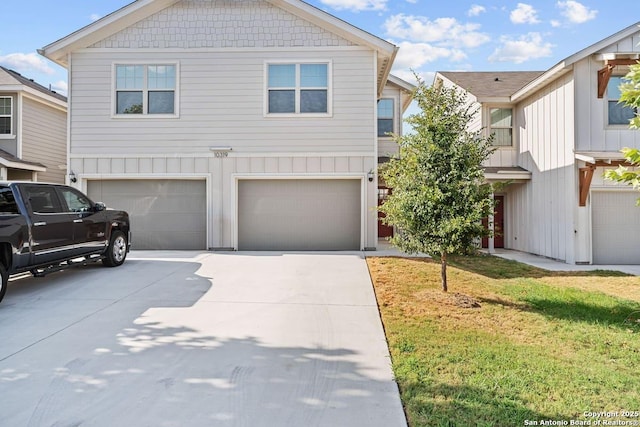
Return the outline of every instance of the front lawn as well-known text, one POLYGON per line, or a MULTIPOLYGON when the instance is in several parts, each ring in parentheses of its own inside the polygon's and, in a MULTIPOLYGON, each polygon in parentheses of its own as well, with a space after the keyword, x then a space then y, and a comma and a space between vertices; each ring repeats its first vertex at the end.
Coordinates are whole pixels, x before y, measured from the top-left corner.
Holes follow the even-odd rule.
POLYGON ((393 367, 410 426, 521 426, 548 421, 578 425, 577 421, 625 421, 640 425, 640 414, 627 414, 622 411, 640 411, 640 304, 640 278, 609 271, 584 272, 551 272, 490 256, 454 257, 449 266, 449 294, 440 291, 440 264, 428 259, 372 258, 367 259, 391 352, 393 367), (604 417, 596 418, 588 413, 611 412, 604 417))

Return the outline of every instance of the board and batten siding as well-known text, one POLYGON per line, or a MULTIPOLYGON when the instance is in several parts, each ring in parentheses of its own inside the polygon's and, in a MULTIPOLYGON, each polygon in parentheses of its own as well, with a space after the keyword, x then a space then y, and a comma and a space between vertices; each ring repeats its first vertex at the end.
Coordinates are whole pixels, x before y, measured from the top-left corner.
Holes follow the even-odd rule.
POLYGON ((573 103, 574 83, 571 75, 565 75, 518 104, 515 110, 515 129, 518 133, 518 165, 532 172, 532 181, 524 185, 514 184, 508 187, 506 201, 506 225, 505 246, 509 248, 540 255, 573 263, 575 259, 573 213, 576 205, 577 183, 575 175, 573 144, 574 138, 573 103))
POLYGON ((71 107, 71 154, 148 153, 161 154, 178 151, 184 153, 206 153, 211 146, 231 146, 234 151, 255 153, 274 152, 374 152, 375 89, 374 56, 371 51, 360 48, 346 47, 338 50, 314 50, 284 51, 171 51, 95 52, 88 50, 73 55, 71 78, 72 103, 71 107), (277 117, 264 115, 265 93, 265 64, 270 61, 326 61, 331 63, 332 117, 277 117), (179 118, 131 117, 112 117, 112 94, 113 63, 168 63, 179 63, 178 94, 179 118))
POLYGON ((67 156, 67 116, 63 110, 42 104, 27 97, 22 97, 22 159, 26 161, 38 162, 46 166, 46 172, 38 172, 37 179, 41 182, 65 183, 67 156))
MULTIPOLYGON (((640 132, 630 129, 624 125, 608 126, 607 101, 606 95, 602 98, 597 98, 597 72, 604 67, 604 63, 592 57, 588 57, 574 64, 576 108, 576 123, 585 124, 576 128, 576 151, 590 151, 599 152, 612 151, 616 152, 625 147, 640 148, 640 132)), ((640 53, 640 32, 634 36, 601 50, 601 53, 626 53, 635 52, 640 53)), ((623 75, 627 73, 628 67, 617 66, 614 71, 614 75, 623 75)))

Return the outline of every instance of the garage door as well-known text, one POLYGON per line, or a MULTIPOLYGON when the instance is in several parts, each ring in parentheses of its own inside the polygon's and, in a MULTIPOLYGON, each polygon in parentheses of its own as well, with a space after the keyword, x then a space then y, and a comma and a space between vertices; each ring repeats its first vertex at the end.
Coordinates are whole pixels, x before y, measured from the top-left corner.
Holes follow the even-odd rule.
POLYGON ((638 232, 640 228, 640 207, 636 207, 635 203, 640 193, 625 191, 621 192, 605 191, 595 191, 591 192, 592 204, 593 250, 593 264, 640 264, 640 236, 638 232))
POLYGON ((292 180, 240 180, 238 187, 238 250, 360 250, 361 230, 361 187, 360 180, 315 180, 290 179, 292 180))
POLYGON ((126 210, 130 214, 133 249, 155 249, 200 250, 206 249, 206 185, 204 180, 106 180, 106 181, 88 181, 88 194, 91 199, 104 202, 110 208, 126 210))

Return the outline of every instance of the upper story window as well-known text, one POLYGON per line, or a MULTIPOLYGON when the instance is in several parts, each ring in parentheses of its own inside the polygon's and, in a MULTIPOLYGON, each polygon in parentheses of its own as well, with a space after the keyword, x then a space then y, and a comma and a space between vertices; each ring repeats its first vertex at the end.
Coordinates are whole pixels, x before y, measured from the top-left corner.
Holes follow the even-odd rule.
POLYGON ((326 114, 330 113, 329 63, 279 63, 267 65, 267 114, 326 114))
POLYGON ((382 137, 389 136, 388 134, 394 131, 394 99, 379 99, 377 106, 378 128, 378 137, 382 137))
POLYGON ((12 127, 13 121, 13 98, 9 96, 2 96, 0 99, 0 135, 13 135, 13 131, 12 127))
POLYGON ((169 115, 174 115, 176 111, 176 65, 141 65, 137 64, 127 65, 115 65, 115 114, 120 115, 154 115, 158 114, 169 115))
POLYGON ((511 108, 490 108, 490 125, 489 129, 490 133, 494 135, 493 144, 495 146, 513 146, 513 126, 512 115, 513 113, 511 108))
POLYGON ((637 109, 629 107, 619 101, 621 95, 620 86, 623 82, 623 76, 611 76, 607 86, 608 112, 608 125, 629 125, 631 119, 634 119, 637 109))

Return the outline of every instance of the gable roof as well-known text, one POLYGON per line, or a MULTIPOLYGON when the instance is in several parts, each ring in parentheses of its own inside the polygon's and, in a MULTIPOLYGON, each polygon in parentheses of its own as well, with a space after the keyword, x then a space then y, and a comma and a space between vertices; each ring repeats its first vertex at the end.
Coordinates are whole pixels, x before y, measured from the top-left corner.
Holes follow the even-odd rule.
POLYGON ((559 77, 567 72, 571 69, 572 65, 581 60, 595 54, 616 43, 637 33, 640 33, 640 21, 600 41, 595 43, 580 51, 564 59, 548 70, 543 74, 523 87, 512 96, 512 100, 516 101, 525 97, 546 83, 559 77))
POLYGON ((43 97, 52 98, 58 101, 60 101, 66 104, 67 101, 66 97, 39 84, 32 79, 23 76, 19 73, 13 70, 0 66, 0 73, 4 73, 4 78, 0 79, 0 89, 7 90, 12 90, 19 91, 25 89, 18 86, 25 86, 31 90, 31 92, 43 97), (10 87, 15 85, 19 87, 10 87))
POLYGON ((440 72, 436 74, 441 76, 475 96, 481 102, 492 101, 490 100, 508 102, 511 96, 524 86, 544 73, 543 71, 518 71, 516 72, 440 72))
MULTIPOLYGON (((68 67, 68 54, 76 50, 88 47, 162 10, 183 0, 136 0, 131 3, 92 23, 38 50, 39 53, 66 68, 68 67)), ((395 45, 350 24, 301 0, 264 0, 275 6, 344 38, 358 45, 367 46, 378 53, 378 90, 380 94, 389 74, 398 49, 395 45)))

